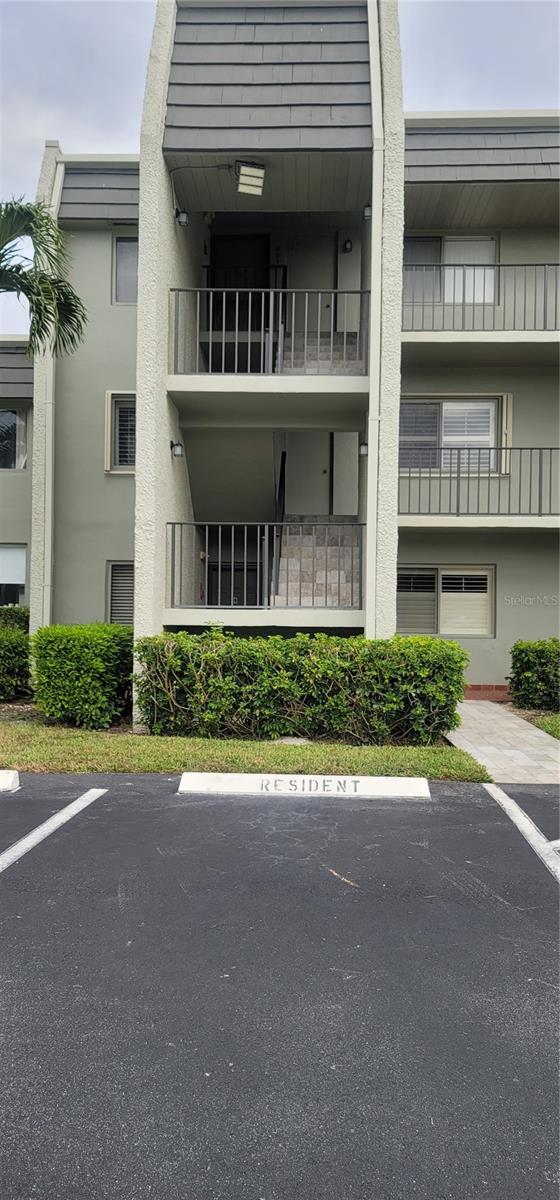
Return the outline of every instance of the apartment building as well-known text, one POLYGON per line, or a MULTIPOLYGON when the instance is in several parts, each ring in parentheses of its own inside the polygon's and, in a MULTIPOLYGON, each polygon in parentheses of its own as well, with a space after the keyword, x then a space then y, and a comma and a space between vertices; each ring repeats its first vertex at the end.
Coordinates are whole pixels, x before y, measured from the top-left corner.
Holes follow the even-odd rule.
POLYGON ((14 338, 0 346, 0 598, 30 598, 33 627, 52 621, 127 620, 139 636, 167 629, 200 630, 219 623, 239 634, 320 630, 380 637, 399 631, 455 637, 469 650, 471 684, 503 686, 515 637, 543 637, 557 630, 559 252, 558 248, 559 123, 553 113, 423 114, 403 121, 396 5, 339 3, 221 4, 159 0, 148 72, 139 157, 67 157, 55 142, 46 145, 39 190, 68 236, 73 283, 89 309, 84 345, 69 358, 39 357, 32 366, 14 338))

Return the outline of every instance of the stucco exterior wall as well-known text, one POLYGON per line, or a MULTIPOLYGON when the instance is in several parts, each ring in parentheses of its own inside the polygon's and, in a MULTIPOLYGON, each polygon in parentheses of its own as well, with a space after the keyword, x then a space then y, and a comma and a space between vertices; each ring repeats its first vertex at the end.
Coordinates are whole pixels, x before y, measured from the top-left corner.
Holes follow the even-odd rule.
POLYGON ((170 452, 170 442, 181 440, 177 411, 166 390, 167 378, 169 318, 169 289, 199 283, 200 244, 204 233, 201 220, 193 218, 187 231, 178 227, 174 214, 175 204, 171 179, 163 158, 162 148, 168 73, 173 41, 175 0, 159 0, 148 69, 141 136, 137 372, 137 442, 135 530, 135 632, 138 637, 161 631, 166 587, 166 523, 192 520, 192 507, 185 456, 177 459, 170 452))
POLYGON ((107 562, 133 559, 134 475, 105 472, 105 416, 107 391, 135 392, 136 305, 112 303, 112 275, 113 229, 89 227, 69 235, 70 279, 87 308, 88 320, 84 342, 73 355, 61 357, 57 364, 56 387, 54 476, 54 584, 53 621, 65 623, 102 620, 107 618, 107 562))
POLYGON ((530 639, 558 635, 559 627, 558 593, 559 589, 558 537, 554 530, 513 530, 502 529, 474 531, 401 531, 399 546, 399 567, 444 564, 462 566, 495 566, 495 627, 493 636, 457 638, 471 656, 467 676, 469 683, 504 684, 510 669, 510 651, 514 641, 520 638, 530 639))

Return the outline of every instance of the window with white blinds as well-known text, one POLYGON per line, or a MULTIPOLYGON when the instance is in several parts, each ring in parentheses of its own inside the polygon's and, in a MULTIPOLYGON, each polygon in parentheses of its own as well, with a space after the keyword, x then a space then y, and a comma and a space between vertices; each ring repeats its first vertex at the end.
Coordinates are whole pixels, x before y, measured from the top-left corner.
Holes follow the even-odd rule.
POLYGON ((116 237, 115 242, 115 302, 136 304, 137 298, 138 254, 138 238, 132 238, 116 237))
POLYGON ((461 471, 474 474, 495 469, 496 456, 492 451, 496 448, 499 405, 497 398, 448 400, 443 399, 402 401, 400 411, 400 469, 440 468, 445 471, 461 471))
POLYGON ((410 634, 437 633, 436 571, 415 571, 399 570, 397 578, 397 628, 399 632, 410 634))
POLYGON ((110 563, 110 588, 109 619, 111 623, 128 624, 133 625, 134 579, 134 564, 130 562, 110 563))
POLYGON ((492 631, 492 599, 489 572, 483 572, 454 570, 442 571, 440 585, 440 632, 444 635, 471 635, 489 636, 492 631))
POLYGON ((495 299, 496 259, 496 241, 494 237, 444 237, 408 237, 404 239, 403 270, 403 297, 405 302, 437 303, 456 304, 470 303, 493 304, 495 299), (443 277, 443 296, 441 286, 443 277))
POLYGON ((113 469, 129 469, 134 467, 135 463, 136 441, 136 406, 134 397, 127 395, 112 395, 112 458, 111 465, 113 469))
POLYGON ((397 572, 397 631, 406 634, 440 634, 444 636, 493 636, 493 569, 474 567, 442 567, 428 568, 402 567, 397 572))
POLYGON ((496 243, 494 238, 446 238, 443 241, 444 284, 444 302, 451 304, 474 303, 489 304, 494 302, 496 243))

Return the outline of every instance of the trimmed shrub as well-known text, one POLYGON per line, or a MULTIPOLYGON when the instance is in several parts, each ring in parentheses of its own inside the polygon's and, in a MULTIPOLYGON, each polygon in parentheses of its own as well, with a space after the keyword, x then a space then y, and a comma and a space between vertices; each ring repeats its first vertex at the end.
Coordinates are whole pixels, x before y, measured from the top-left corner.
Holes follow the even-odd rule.
POLYGON ((29 608, 25 606, 13 604, 0 606, 0 629, 5 628, 16 628, 26 633, 29 631, 29 608))
POLYGON ((509 690, 515 704, 522 708, 558 711, 560 699, 560 640, 554 636, 550 638, 536 641, 517 641, 512 648, 512 673, 509 679, 509 690))
POLYGON ((29 691, 30 673, 29 650, 29 635, 22 630, 14 627, 0 627, 0 702, 11 701, 26 695, 29 691))
POLYGON ((138 703, 145 723, 152 733, 210 737, 267 739, 293 735, 369 744, 400 743, 427 745, 458 724, 456 705, 464 693, 464 670, 469 657, 457 643, 426 637, 395 637, 386 641, 369 641, 361 637, 341 638, 324 634, 243 638, 212 631, 201 634, 164 634, 139 641, 135 650, 142 669, 136 680, 138 703))
POLYGON ((52 626, 41 628, 32 639, 37 707, 47 718, 89 729, 105 729, 129 714, 131 703, 132 661, 132 629, 127 626, 100 623, 90 625, 52 626))

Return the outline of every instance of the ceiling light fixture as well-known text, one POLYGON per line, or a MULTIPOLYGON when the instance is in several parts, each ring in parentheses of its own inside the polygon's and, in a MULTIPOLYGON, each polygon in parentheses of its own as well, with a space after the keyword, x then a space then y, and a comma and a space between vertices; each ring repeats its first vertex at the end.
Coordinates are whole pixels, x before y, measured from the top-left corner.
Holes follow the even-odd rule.
POLYGON ((235 166, 235 170, 238 192, 244 194, 257 196, 261 197, 263 193, 265 174, 265 166, 254 163, 246 163, 238 161, 235 166))

